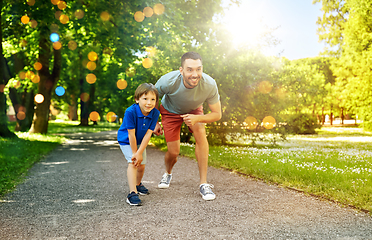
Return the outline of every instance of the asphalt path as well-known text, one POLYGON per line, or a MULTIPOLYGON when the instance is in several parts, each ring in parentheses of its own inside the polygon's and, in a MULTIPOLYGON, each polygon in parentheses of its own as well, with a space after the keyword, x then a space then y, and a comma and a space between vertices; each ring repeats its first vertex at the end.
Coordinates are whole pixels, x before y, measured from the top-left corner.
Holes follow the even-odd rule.
POLYGON ((214 201, 203 201, 199 193, 199 173, 195 160, 181 156, 174 168, 172 181, 169 189, 158 189, 157 185, 164 171, 164 153, 152 147, 147 149, 148 161, 143 182, 150 192, 148 196, 141 196, 144 205, 139 207, 127 205, 126 200, 128 189, 126 175, 126 163, 116 141, 116 131, 91 134, 75 134, 70 136, 70 140, 49 154, 31 169, 25 182, 19 185, 15 191, 5 196, 0 202, 0 239, 354 239, 372 239, 372 217, 364 213, 294 191, 272 185, 253 179, 243 177, 227 171, 210 167, 208 171, 208 181, 214 185, 214 191, 217 197, 214 201))

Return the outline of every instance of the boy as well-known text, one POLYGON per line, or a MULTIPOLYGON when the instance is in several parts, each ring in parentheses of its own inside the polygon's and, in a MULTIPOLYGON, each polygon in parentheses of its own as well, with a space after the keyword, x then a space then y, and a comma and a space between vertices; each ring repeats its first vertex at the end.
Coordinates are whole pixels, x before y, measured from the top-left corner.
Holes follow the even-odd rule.
POLYGON ((158 92, 154 85, 149 83, 142 83, 136 90, 134 96, 136 103, 126 109, 121 127, 119 128, 117 138, 121 149, 128 163, 127 174, 128 182, 130 193, 128 194, 126 202, 131 205, 141 205, 141 201, 139 198, 138 194, 145 195, 149 193, 148 190, 141 182, 144 173, 146 161, 146 148, 157 123, 160 112, 155 107, 158 103, 158 92))

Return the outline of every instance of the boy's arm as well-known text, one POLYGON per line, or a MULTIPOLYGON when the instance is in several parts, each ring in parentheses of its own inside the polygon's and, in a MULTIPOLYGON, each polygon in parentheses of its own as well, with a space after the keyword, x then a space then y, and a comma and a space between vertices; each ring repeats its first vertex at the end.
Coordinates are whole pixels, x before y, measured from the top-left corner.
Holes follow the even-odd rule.
POLYGON ((199 122, 202 123, 209 123, 220 120, 222 116, 221 108, 221 104, 219 100, 217 103, 213 104, 209 104, 209 107, 211 111, 212 112, 204 115, 199 115, 189 114, 181 115, 184 121, 187 126, 192 126, 197 123, 199 122))
POLYGON ((148 144, 150 140, 151 136, 153 132, 152 130, 148 129, 143 139, 142 140, 141 144, 138 150, 133 154, 132 159, 135 158, 136 158, 135 166, 137 166, 137 167, 141 164, 142 160, 143 160, 142 155, 148 144))
POLYGON ((128 129, 128 135, 130 146, 132 150, 132 155, 137 152, 137 142, 135 134, 135 129, 128 129))

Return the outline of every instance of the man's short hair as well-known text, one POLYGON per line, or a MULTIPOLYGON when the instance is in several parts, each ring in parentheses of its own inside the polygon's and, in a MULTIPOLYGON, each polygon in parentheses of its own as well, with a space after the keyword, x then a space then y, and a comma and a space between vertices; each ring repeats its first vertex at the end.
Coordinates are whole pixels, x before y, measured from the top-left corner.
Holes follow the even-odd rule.
POLYGON ((140 85, 139 85, 136 90, 134 96, 135 100, 139 100, 140 98, 143 94, 147 94, 149 92, 153 92, 156 96, 156 102, 158 102, 159 98, 158 90, 157 89, 153 84, 149 83, 144 83, 140 85))
POLYGON ((191 59, 196 60, 200 59, 202 63, 202 57, 200 56, 201 55, 195 52, 188 52, 184 54, 183 54, 181 58, 181 67, 183 67, 183 65, 186 59, 191 59))

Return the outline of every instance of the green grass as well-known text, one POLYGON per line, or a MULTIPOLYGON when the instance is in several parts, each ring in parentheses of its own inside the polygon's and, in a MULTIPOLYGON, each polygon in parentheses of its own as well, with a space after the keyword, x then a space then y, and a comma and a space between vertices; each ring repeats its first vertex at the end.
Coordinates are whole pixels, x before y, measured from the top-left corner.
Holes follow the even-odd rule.
MULTIPOLYGON (((265 146, 262 142, 259 147, 245 146, 210 146, 209 165, 219 168, 224 168, 258 178, 268 182, 278 184, 284 187, 289 187, 325 198, 371 212, 372 208, 372 133, 356 128, 323 128, 317 135, 299 136, 290 136, 287 142, 280 143, 278 147, 265 146)), ((181 155, 195 158, 194 145, 190 144, 181 144, 181 155)), ((164 138, 152 138, 152 143, 166 151, 164 138)))
POLYGON ((39 161, 44 156, 64 141, 64 138, 60 136, 54 136, 38 134, 16 133, 19 139, 8 139, 0 138, 0 196, 1 196, 13 189, 16 185, 22 181, 27 173, 28 169, 32 167, 34 163, 39 161))
MULTIPOLYGON (((9 192, 18 184, 23 181, 28 171, 35 163, 39 161, 47 154, 66 140, 62 135, 68 133, 87 132, 96 132, 112 130, 117 130, 120 125, 113 123, 99 123, 98 125, 84 126, 86 127, 79 126, 79 122, 75 121, 65 122, 61 122, 49 121, 48 134, 44 135, 40 134, 16 133, 19 139, 10 139, 0 138, 0 197, 9 192)), ((14 129, 15 124, 14 122, 9 124, 9 129, 14 129)))

